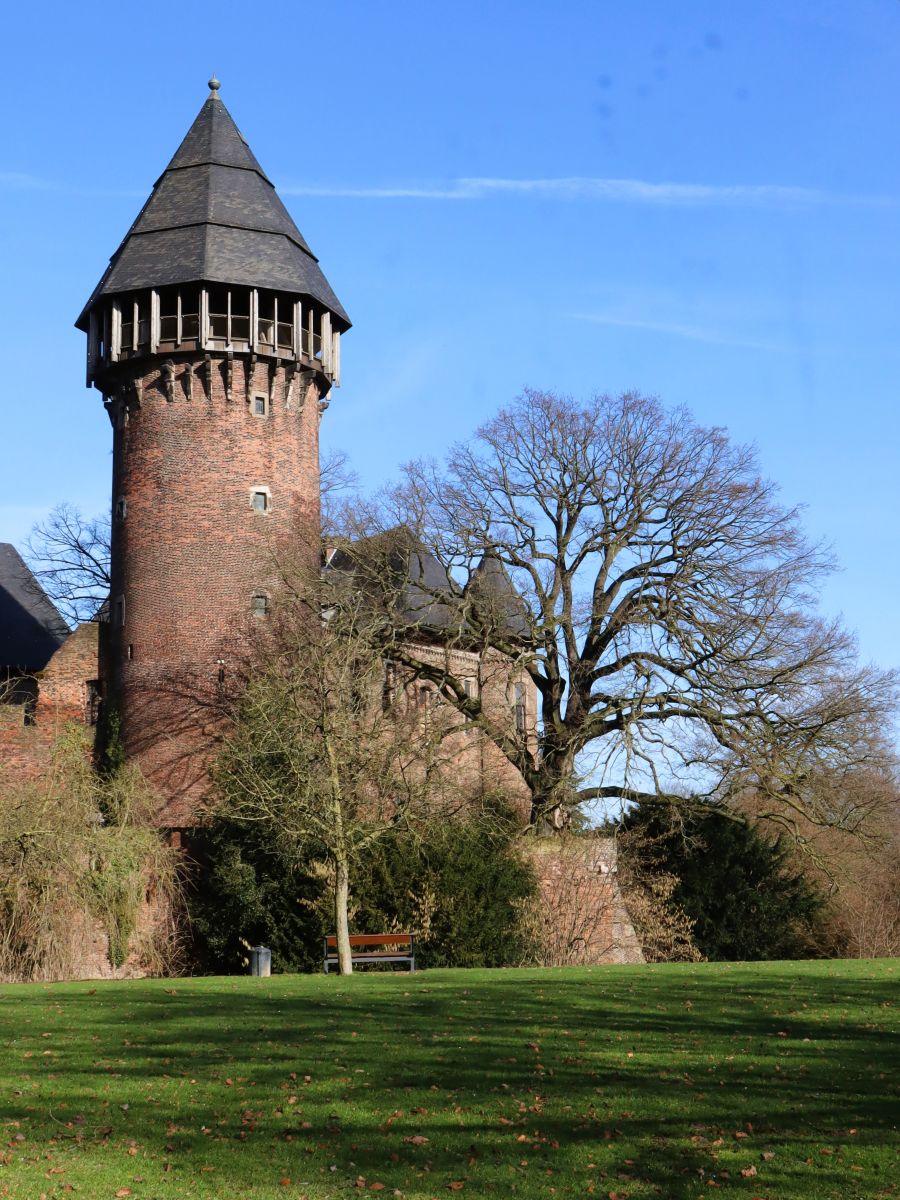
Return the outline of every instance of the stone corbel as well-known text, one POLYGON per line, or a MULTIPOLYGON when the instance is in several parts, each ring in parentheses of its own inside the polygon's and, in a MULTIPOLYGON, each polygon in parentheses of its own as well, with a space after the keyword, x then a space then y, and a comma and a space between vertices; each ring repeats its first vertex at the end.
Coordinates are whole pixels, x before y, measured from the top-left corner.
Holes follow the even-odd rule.
POLYGON ((141 407, 143 399, 143 375, 136 375, 132 382, 132 396, 134 404, 137 408, 141 407))
POLYGON ((174 402, 175 398, 175 373, 176 369, 173 361, 169 359, 162 364, 161 371, 161 377, 166 396, 168 402, 174 402))
POLYGON ((226 400, 230 403, 233 399, 234 373, 234 362, 233 351, 228 351, 225 364, 226 382, 226 400))
POLYGON ((297 371, 296 363, 290 362, 285 366, 284 373, 285 407, 286 411, 292 412, 293 408, 294 394, 297 371))
POLYGON ((186 397, 189 401, 193 401, 194 397, 194 389, 197 366, 194 362, 188 362, 186 372, 183 380, 186 397))
POLYGON ((252 401, 254 376, 258 357, 256 353, 252 351, 246 361, 245 374, 245 382, 246 400, 249 405, 252 401))
POLYGON ((207 354, 204 361, 206 380, 206 398, 211 402, 213 397, 213 364, 211 355, 207 354))

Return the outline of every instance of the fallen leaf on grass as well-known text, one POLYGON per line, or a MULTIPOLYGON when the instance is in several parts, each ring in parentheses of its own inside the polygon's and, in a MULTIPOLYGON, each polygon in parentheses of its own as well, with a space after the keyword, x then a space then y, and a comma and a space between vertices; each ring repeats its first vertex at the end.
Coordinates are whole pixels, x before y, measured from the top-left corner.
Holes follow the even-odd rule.
POLYGON ((422 1135, 415 1135, 404 1138, 404 1141, 417 1146, 429 1143, 429 1138, 422 1135))
POLYGON ((747 1178, 754 1177, 758 1174, 757 1169, 752 1163, 750 1166, 743 1168, 740 1172, 741 1176, 747 1178))
POLYGON ((114 1196, 120 1199, 132 1195, 131 1189, 127 1187, 118 1188, 114 1196))
POLYGON ((457 1191, 463 1189, 464 1185, 464 1181, 450 1181, 447 1185, 448 1190, 457 1191))

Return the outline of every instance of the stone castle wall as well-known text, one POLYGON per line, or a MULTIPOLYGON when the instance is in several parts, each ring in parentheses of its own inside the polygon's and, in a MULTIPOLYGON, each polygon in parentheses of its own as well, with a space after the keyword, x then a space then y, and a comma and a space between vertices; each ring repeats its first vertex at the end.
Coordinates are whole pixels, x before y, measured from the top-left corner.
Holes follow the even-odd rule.
POLYGON ((539 934, 545 946, 546 965, 562 966, 606 963, 631 964, 644 962, 644 957, 618 884, 616 842, 614 838, 585 835, 563 835, 524 840, 523 848, 538 878, 541 904, 539 934))
POLYGON ((0 778, 12 784, 37 778, 49 766, 51 745, 68 722, 89 723, 91 718, 91 682, 97 680, 98 624, 86 623, 79 626, 55 652, 47 666, 34 680, 36 699, 21 703, 0 703, 0 778))

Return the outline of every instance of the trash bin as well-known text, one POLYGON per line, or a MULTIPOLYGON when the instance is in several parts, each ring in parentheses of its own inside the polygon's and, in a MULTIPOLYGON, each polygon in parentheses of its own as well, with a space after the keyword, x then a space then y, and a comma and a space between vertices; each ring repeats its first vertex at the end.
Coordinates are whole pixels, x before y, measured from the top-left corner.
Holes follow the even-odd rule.
POLYGON ((250 974, 253 976, 262 976, 267 977, 271 975, 271 952, 270 948, 263 946, 255 946, 250 949, 250 974))

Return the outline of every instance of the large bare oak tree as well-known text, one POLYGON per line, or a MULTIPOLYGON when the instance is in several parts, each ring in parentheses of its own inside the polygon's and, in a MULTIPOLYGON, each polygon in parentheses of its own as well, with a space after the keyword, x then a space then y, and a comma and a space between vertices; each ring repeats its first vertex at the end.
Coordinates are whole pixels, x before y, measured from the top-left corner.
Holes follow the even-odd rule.
POLYGON ((595 397, 584 403, 551 393, 528 391, 449 453, 445 463, 413 462, 380 511, 382 524, 403 523, 443 565, 453 582, 434 597, 456 606, 456 626, 445 631, 446 640, 500 652, 527 671, 538 692, 539 731, 535 740, 490 715, 449 668, 417 653, 410 627, 383 625, 383 651, 440 689, 446 699, 480 727, 520 771, 531 792, 533 821, 563 825, 573 810, 592 801, 653 800, 739 811, 742 798, 753 792, 757 814, 788 821, 795 815, 819 824, 849 825, 857 818, 836 793, 815 787, 822 771, 852 771, 880 760, 897 699, 894 674, 858 664, 854 639, 839 623, 816 615, 816 595, 833 564, 828 550, 805 539, 796 510, 780 504, 775 485, 761 477, 753 450, 731 443, 722 429, 700 427, 685 410, 667 411, 654 399, 632 394, 595 397), (483 584, 486 553, 495 580, 513 582, 523 601, 483 584))

